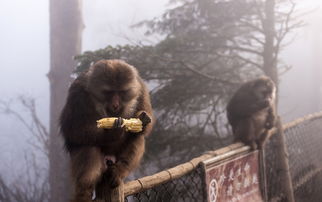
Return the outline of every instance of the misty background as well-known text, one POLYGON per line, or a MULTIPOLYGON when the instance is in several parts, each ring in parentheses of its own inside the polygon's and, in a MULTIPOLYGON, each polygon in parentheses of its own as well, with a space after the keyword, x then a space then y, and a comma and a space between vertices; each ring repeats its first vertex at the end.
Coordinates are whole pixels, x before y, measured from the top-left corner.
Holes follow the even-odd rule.
MULTIPOLYGON (((49 68, 49 2, 41 0, 26 1, 22 0, 4 0, 0 2, 0 25, 1 29, 0 36, 0 59, 2 63, 0 67, 0 89, 1 99, 12 101, 12 106, 24 116, 28 119, 28 114, 21 107, 15 99, 21 95, 35 98, 37 103, 37 110, 39 116, 48 127, 49 117, 49 85, 47 75, 49 68)), ((144 30, 131 29, 130 26, 142 20, 149 19, 161 14, 166 8, 167 0, 153 1, 146 0, 134 1, 128 0, 114 1, 92 0, 83 2, 83 16, 85 27, 83 32, 82 45, 82 50, 95 50, 110 45, 124 44, 136 39, 144 38, 144 30)), ((36 141, 32 136, 20 122, 14 117, 0 114, 0 158, 2 161, 0 168, 0 172, 5 174, 8 179, 15 179, 24 171, 24 163, 22 159, 23 155, 32 148, 28 142, 36 141)))
MULTIPOLYGON (((21 95, 36 98, 38 115, 48 128, 49 118, 49 84, 46 75, 49 70, 49 2, 42 0, 33 0, 29 1, 19 0, 0 0, 0 7, 0 99, 11 102, 11 107, 28 120, 29 113, 15 99, 21 95)), ((322 47, 322 1, 312 0, 303 0, 297 2, 297 7, 305 12, 310 11, 302 19, 307 25, 295 30, 289 37, 290 44, 282 50, 280 58, 284 64, 293 67, 281 76, 279 112, 285 122, 322 109, 322 91, 317 96, 316 89, 316 81, 321 79, 321 71, 322 61, 321 57, 322 47)), ((157 42, 160 36, 147 37, 143 34, 147 31, 143 28, 131 28, 131 26, 143 20, 151 19, 160 15, 168 8, 172 6, 168 4, 168 0, 141 0, 137 1, 129 0, 110 1, 98 0, 83 0, 83 18, 85 27, 83 31, 82 42, 82 51, 95 50, 111 45, 122 45, 139 41, 157 42)), ((6 114, 0 114, 0 172, 9 182, 18 179, 25 171, 25 164, 23 157, 33 151, 37 157, 37 151, 29 144, 35 140, 28 130, 14 117, 6 114)), ((37 162, 47 161, 39 156, 37 162)))

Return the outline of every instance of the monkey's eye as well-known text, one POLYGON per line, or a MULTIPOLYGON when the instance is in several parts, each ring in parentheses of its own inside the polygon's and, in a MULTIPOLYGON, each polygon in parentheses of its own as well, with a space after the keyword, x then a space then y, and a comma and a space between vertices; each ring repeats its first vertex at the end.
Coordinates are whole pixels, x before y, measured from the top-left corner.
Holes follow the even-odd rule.
POLYGON ((120 91, 120 95, 124 101, 128 101, 134 98, 135 94, 135 92, 133 90, 129 89, 128 90, 120 91))
POLYGON ((104 90, 103 93, 106 97, 108 97, 112 96, 114 92, 109 90, 104 90))
POLYGON ((272 92, 273 91, 267 90, 264 92, 266 95, 270 95, 272 92))
POLYGON ((266 98, 271 97, 272 92, 270 90, 266 90, 262 92, 264 97, 266 98))
POLYGON ((120 94, 123 95, 129 94, 130 90, 124 90, 120 91, 120 94))

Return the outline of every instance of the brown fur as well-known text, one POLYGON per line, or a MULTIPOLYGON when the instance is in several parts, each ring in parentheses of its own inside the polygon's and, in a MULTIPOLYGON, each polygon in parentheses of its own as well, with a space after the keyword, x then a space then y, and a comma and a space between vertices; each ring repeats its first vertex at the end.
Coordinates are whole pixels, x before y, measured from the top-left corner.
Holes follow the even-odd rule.
POLYGON ((72 176, 75 187, 75 194, 74 201, 81 202, 87 202, 91 201, 93 189, 96 188, 98 198, 103 192, 102 188, 104 183, 108 183, 112 187, 116 186, 134 169, 138 166, 144 152, 145 146, 145 136, 149 135, 152 129, 152 123, 145 126, 143 132, 136 134, 125 132, 123 128, 107 130, 96 128, 96 121, 102 118, 113 116, 127 118, 138 117, 143 111, 152 119, 153 117, 149 94, 147 88, 138 74, 135 68, 119 60, 102 60, 93 65, 88 72, 81 74, 71 85, 65 107, 62 112, 60 120, 61 130, 64 138, 67 151, 70 152, 72 176), (106 156, 116 156, 116 162, 110 166, 106 164, 106 156), (119 105, 115 111, 112 105, 116 103, 119 105))
POLYGON ((268 130, 272 128, 275 124, 275 104, 276 90, 275 85, 271 79, 267 77, 260 77, 260 78, 247 82, 240 87, 229 102, 227 106, 227 114, 228 120, 232 127, 235 141, 240 141, 251 146, 253 150, 257 148, 261 149, 264 145, 267 138, 268 130))

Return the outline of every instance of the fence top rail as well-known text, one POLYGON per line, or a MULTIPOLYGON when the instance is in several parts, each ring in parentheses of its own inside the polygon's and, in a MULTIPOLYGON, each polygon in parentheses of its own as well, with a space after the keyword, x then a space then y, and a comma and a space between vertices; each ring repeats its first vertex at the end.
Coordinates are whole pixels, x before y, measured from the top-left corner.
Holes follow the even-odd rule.
MULTIPOLYGON (((306 115, 306 116, 299 118, 285 124, 283 124, 283 130, 289 129, 294 127, 305 122, 313 120, 313 119, 322 118, 322 111, 321 111, 319 112, 318 112, 306 115)), ((271 136, 277 132, 277 128, 274 128, 269 131, 269 136, 271 136)))
POLYGON ((240 153, 245 152, 250 150, 250 146, 246 146, 242 143, 236 143, 228 146, 214 151, 210 151, 196 158, 195 158, 188 162, 181 164, 177 166, 160 172, 150 176, 148 176, 135 180, 125 183, 124 188, 124 195, 126 196, 134 194, 148 189, 153 187, 181 177, 195 169, 199 164, 201 162, 209 159, 216 156, 212 163, 219 161, 240 153))
POLYGON ((283 127, 284 130, 287 129, 294 127, 304 122, 312 120, 318 118, 322 118, 322 111, 314 113, 313 113, 297 119, 288 123, 284 124, 283 127))
MULTIPOLYGON (((130 181, 124 184, 124 196, 128 196, 136 193, 141 192, 153 187, 167 182, 181 177, 190 172, 196 168, 200 162, 207 160, 211 158, 212 163, 214 163, 235 155, 239 153, 245 152, 250 150, 250 146, 246 146, 242 143, 236 143, 228 146, 214 151, 210 151, 200 156, 195 158, 190 161, 152 175, 150 176, 146 176, 142 178, 136 180, 130 181), (216 156, 218 158, 212 158, 216 156)), ((316 113, 310 114, 283 125, 283 130, 289 129, 298 125, 304 122, 312 120, 318 118, 322 118, 322 111, 316 113)), ((276 133, 277 129, 273 128, 270 132, 270 136, 276 133)))

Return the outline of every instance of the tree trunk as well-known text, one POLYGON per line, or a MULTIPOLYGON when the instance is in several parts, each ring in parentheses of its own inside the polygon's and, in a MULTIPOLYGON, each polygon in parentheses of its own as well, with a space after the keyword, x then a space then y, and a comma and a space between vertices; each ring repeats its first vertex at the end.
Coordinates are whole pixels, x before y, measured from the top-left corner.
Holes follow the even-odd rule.
POLYGON ((263 26, 265 38, 265 41, 263 55, 263 70, 265 74, 272 78, 273 81, 277 84, 279 83, 278 80, 277 66, 276 55, 275 46, 274 42, 275 34, 275 0, 266 0, 265 5, 265 18, 263 22, 263 26))
MULTIPOLYGON (((278 87, 279 82, 278 77, 277 65, 278 51, 275 45, 275 0, 265 0, 265 18, 263 22, 264 36, 265 34, 265 41, 263 55, 263 70, 265 74, 272 78, 278 87)), ((285 137, 282 128, 280 119, 278 119, 278 123, 279 129, 276 135, 271 138, 274 145, 276 157, 276 168, 274 168, 277 173, 281 189, 281 193, 286 196, 288 202, 294 202, 294 199, 292 183, 289 167, 287 150, 285 142, 285 137)), ((268 185, 271 186, 276 186, 274 185, 268 185)), ((278 101, 276 101, 277 106, 278 101)))
POLYGON ((63 202, 68 201, 70 190, 69 177, 69 169, 67 156, 64 151, 63 142, 59 131, 58 122, 60 113, 65 101, 69 84, 71 80, 71 75, 76 65, 73 57, 81 52, 81 37, 83 24, 81 14, 81 0, 50 0, 50 70, 48 74, 50 85, 50 135, 49 139, 50 143, 49 154, 49 169, 50 201, 53 202, 63 202))

